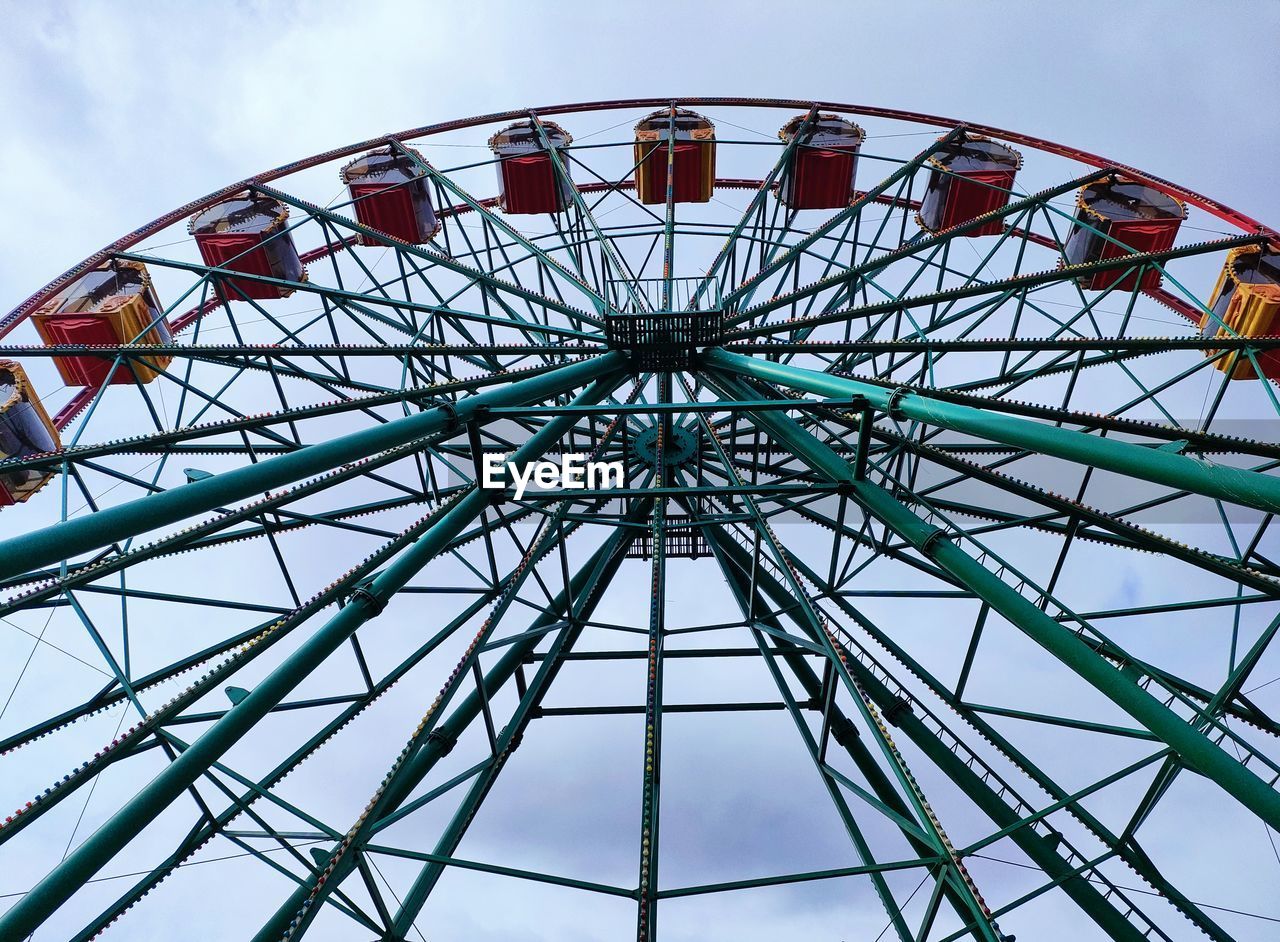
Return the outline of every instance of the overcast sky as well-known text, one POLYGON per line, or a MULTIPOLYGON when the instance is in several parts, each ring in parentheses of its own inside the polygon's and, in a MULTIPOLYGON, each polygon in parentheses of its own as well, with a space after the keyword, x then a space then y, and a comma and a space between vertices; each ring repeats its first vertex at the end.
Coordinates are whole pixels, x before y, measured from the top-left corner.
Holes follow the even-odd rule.
MULTIPOLYGON (((163 212, 236 179, 308 154, 387 132, 472 114, 573 101, 657 95, 731 95, 848 101, 951 116, 1062 141, 1169 178, 1275 225, 1280 223, 1280 126, 1274 116, 1280 2, 1022 2, 726 3, 473 2, 444 4, 340 3, 4 4, 0 59, 0 204, 8 210, 0 238, 0 308, 6 311, 77 260, 163 212)), ((824 813, 787 819, 788 839, 756 841, 738 825, 749 817, 773 827, 781 807, 812 806, 823 799, 799 747, 767 761, 751 752, 756 739, 739 731, 721 737, 688 725, 671 734, 668 748, 702 772, 719 801, 706 805, 674 784, 667 806, 705 819, 697 836, 672 836, 690 879, 711 879, 727 858, 726 878, 848 863, 846 846, 824 813), (770 775, 774 799, 742 784, 750 773, 770 775)), ((679 938, 755 938, 758 925, 793 927, 791 938, 874 939, 884 920, 869 893, 802 889, 735 908, 732 901, 672 905, 663 925, 679 938)), ((632 813, 636 769, 616 767, 617 788, 583 794, 581 780, 567 775, 539 821, 498 815, 478 821, 476 841, 514 841, 518 867, 538 864, 537 842, 594 821, 603 829, 632 813)), ((582 897, 567 895, 559 908, 538 897, 540 924, 514 936, 507 922, 475 913, 474 901, 494 883, 460 879, 456 907, 446 903, 441 917, 460 920, 468 939, 587 940, 571 932, 582 897)), ((551 769, 563 751, 589 764, 594 741, 610 738, 604 724, 583 723, 571 739, 552 737, 524 761, 551 769)), ((730 600, 681 569, 674 578, 688 602, 685 620, 717 621, 730 600)), ((614 858, 565 847, 557 858, 621 883, 635 866, 632 849, 621 845, 614 858)), ((184 924, 181 906, 160 903, 131 938, 168 938, 184 924)), ((762 718, 759 738, 782 741, 783 715, 762 718)), ((0 635, 0 658, 26 656, 26 644, 0 635)), ((29 874, 4 872, 0 895, 26 886, 29 874)), ((630 917, 600 905, 590 917, 625 925, 630 917)), ((255 904, 268 910, 283 897, 276 883, 255 904)), ((1267 931, 1242 922, 1241 939, 1268 939, 1267 931)), ((612 599, 609 610, 620 618, 630 599, 612 599)), ((377 779, 386 763, 371 755, 370 773, 377 779)), ((1059 942, 1049 931, 1019 936, 1059 942)))

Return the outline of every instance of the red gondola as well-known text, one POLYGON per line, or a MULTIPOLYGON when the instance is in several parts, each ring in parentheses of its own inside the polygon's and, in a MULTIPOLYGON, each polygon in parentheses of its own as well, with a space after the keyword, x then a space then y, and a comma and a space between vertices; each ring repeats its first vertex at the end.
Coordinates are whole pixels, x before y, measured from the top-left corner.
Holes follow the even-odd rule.
MULTIPOLYGON (((14 361, 0 360, 0 459, 23 458, 53 451, 60 447, 58 432, 31 386, 23 368, 14 361)), ((20 469, 0 473, 0 507, 26 501, 52 476, 52 471, 37 469, 20 469)))
MULTIPOLYGON (((572 201, 572 189, 567 161, 562 155, 560 159, 566 178, 561 178, 534 121, 521 121, 513 124, 493 135, 489 141, 490 148, 499 159, 498 173, 500 206, 507 214, 537 214, 562 212, 572 201)), ((572 136, 553 122, 542 121, 541 128, 551 149, 558 151, 572 143, 572 136)))
MULTIPOLYGON (((778 199, 792 209, 826 209, 846 207, 849 203, 855 186, 858 153, 866 133, 853 122, 832 114, 818 114, 805 129, 791 160, 789 168, 778 188, 778 199)), ((799 114, 780 129, 779 136, 784 142, 791 142, 809 116, 799 114)))
MULTIPOLYGON (((420 244, 430 241, 440 226, 433 208, 426 176, 413 157, 389 146, 366 154, 343 167, 340 174, 343 183, 347 185, 357 219, 363 225, 410 244, 420 244)), ((361 235, 357 238, 361 245, 384 245, 378 239, 361 235)))
POLYGON ((643 119, 635 128, 634 157, 636 165, 636 188, 640 201, 645 204, 665 203, 667 199, 668 139, 674 124, 673 167, 673 202, 709 202, 714 188, 716 146, 714 125, 705 117, 684 109, 668 109, 657 111, 643 119))
MULTIPOLYGON (((45 344, 117 345, 122 344, 169 344, 172 336, 144 265, 138 262, 113 260, 86 274, 39 308, 31 319, 45 344)), ((99 356, 55 357, 55 363, 66 385, 96 387, 105 383, 110 372, 110 384, 150 383, 171 360, 169 355, 131 358, 128 364, 111 371, 113 358, 99 356)))
MULTIPOLYGON (((1068 239, 1065 249, 1066 264, 1072 265, 1120 257, 1134 253, 1160 252, 1172 247, 1181 223, 1186 217, 1186 209, 1181 201, 1146 184, 1120 176, 1084 186, 1077 196, 1076 225, 1068 239)), ((1082 286, 1090 290, 1103 290, 1114 287, 1120 290, 1133 290, 1138 283, 1136 273, 1122 267, 1096 273, 1079 279, 1082 286)), ((1160 286, 1160 272, 1152 268, 1142 275, 1140 289, 1150 290, 1160 286)))
MULTIPOLYGON (((274 198, 257 194, 246 194, 219 203, 194 215, 189 224, 189 232, 193 234, 206 265, 246 274, 297 282, 305 280, 305 273, 290 232, 285 230, 289 214, 288 207, 274 198)), ((231 278, 226 283, 227 300, 237 300, 241 298, 263 299, 287 297, 294 289, 253 280, 231 278)))
MULTIPOLYGON (((1021 154, 1008 146, 985 137, 962 134, 944 146, 940 152, 929 160, 932 170, 917 221, 921 227, 932 232, 940 232, 963 224, 1006 205, 1021 162, 1021 154)), ((1004 224, 1003 219, 994 219, 963 233, 967 238, 1001 234, 1004 224)))

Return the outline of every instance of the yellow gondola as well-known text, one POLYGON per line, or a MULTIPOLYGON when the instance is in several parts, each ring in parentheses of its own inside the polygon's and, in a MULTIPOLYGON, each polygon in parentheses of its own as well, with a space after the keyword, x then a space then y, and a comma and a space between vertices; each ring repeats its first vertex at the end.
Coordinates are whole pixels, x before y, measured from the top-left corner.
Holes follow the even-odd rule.
MULTIPOLYGON (((1211 313, 1206 313, 1201 319, 1201 337, 1257 336, 1274 336, 1280 328, 1280 250, 1274 247, 1243 246, 1230 250, 1212 295, 1211 313)), ((1238 356, 1227 355, 1219 358, 1214 365, 1234 379, 1249 379, 1259 377, 1250 358, 1242 354, 1238 356)), ((1269 378, 1280 377, 1280 351, 1272 350, 1254 354, 1264 374, 1269 378)), ((1212 356, 1219 351, 1209 350, 1205 354, 1212 356)))
MULTIPOLYGON (((172 337, 145 266, 139 262, 113 260, 86 274, 37 310, 31 319, 46 345, 67 344, 104 345, 131 344, 169 344, 172 337)), ((128 366, 119 366, 112 372, 113 358, 104 356, 72 356, 54 358, 63 380, 69 385, 96 387, 107 381, 116 384, 151 383, 172 359, 167 355, 130 358, 128 366)))
MULTIPOLYGON (((58 431, 31 386, 25 371, 17 362, 0 359, 0 459, 23 458, 56 450, 61 446, 58 431)), ((0 507, 25 502, 50 479, 52 471, 39 469, 23 469, 0 472, 0 507)))

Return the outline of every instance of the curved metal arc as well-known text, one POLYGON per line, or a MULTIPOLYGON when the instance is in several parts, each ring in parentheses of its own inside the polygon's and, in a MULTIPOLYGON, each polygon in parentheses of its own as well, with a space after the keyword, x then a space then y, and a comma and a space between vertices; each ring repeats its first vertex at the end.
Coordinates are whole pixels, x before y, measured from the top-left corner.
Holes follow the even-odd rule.
MULTIPOLYGON (((64 272, 0 319, 1 337, 41 304, 113 252, 127 249, 156 233, 221 200, 252 187, 260 186, 304 169, 384 145, 388 139, 409 140, 482 125, 521 119, 529 109, 517 109, 418 127, 329 150, 254 175, 192 201, 131 232, 64 272)), ((931 125, 941 129, 964 124, 969 130, 1084 162, 1100 168, 1113 167, 1203 209, 1244 230, 1260 232, 1273 241, 1280 241, 1280 233, 1243 213, 1186 188, 1134 168, 1082 150, 992 126, 963 122, 941 116, 846 103, 792 99, 757 99, 737 97, 688 97, 677 99, 679 103, 694 106, 752 107, 806 109, 816 104, 820 109, 931 125)), ((671 103, 669 98, 640 98, 542 106, 532 109, 543 115, 567 114, 589 111, 651 108, 671 103)))

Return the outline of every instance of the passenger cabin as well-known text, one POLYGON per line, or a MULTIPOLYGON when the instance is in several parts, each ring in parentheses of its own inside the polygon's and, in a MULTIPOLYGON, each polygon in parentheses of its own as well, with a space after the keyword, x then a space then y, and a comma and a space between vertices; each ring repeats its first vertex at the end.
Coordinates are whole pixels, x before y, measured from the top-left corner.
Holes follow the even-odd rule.
MULTIPOLYGON (((347 186, 358 223, 410 244, 428 243, 440 226, 433 208, 427 179, 415 157, 422 158, 414 152, 413 156, 390 146, 367 153, 344 166, 339 175, 347 186)), ((360 235, 358 241, 360 245, 373 246, 386 244, 376 238, 360 235)))
MULTIPOLYGON (((53 451, 61 447, 58 432, 31 386, 23 368, 16 362, 0 359, 0 460, 28 457, 53 451)), ((18 469, 8 471, 0 470, 0 507, 24 502, 49 480, 53 472, 43 469, 18 469)))
MULTIPOLYGON (((1280 329, 1280 247, 1241 246, 1230 250, 1212 295, 1211 314, 1204 314, 1201 323, 1202 337, 1257 336, 1275 336, 1280 329)), ((1215 366, 1235 379, 1257 378, 1258 374, 1251 360, 1242 353, 1237 356, 1228 353, 1215 361, 1215 366)), ((1280 378, 1280 350, 1266 350, 1254 354, 1265 376, 1269 378, 1280 378)), ((1218 351, 1207 351, 1208 356, 1218 351)))
POLYGON ((674 128, 673 159, 673 202, 709 202, 714 188, 716 147, 714 125, 706 118, 689 110, 668 108, 652 113, 635 126, 634 160, 636 167, 636 188, 640 201, 645 204, 665 203, 667 199, 668 165, 668 141, 674 128))
MULTIPOLYGON (((144 265, 139 262, 112 260, 87 273, 39 308, 32 316, 34 326, 46 345, 72 344, 81 345, 170 344, 172 336, 144 265)), ((114 357, 105 355, 55 357, 55 363, 65 383, 70 386, 97 387, 108 381, 113 384, 150 383, 171 360, 169 355, 132 357, 112 372, 114 357)))
MULTIPOLYGON (((1065 249, 1066 264, 1071 265, 1100 261, 1138 253, 1160 252, 1172 247, 1181 223, 1187 216, 1182 202, 1149 185, 1120 176, 1112 177, 1083 187, 1078 194, 1075 227, 1068 238, 1065 249)), ((1152 268, 1143 273, 1140 285, 1135 271, 1120 267, 1085 276, 1080 279, 1081 286, 1088 289, 1151 290, 1160 286, 1160 272, 1152 268)))
MULTIPOLYGON (((216 204, 194 215, 189 224, 189 232, 194 236, 205 264, 251 275, 297 282, 305 280, 305 273, 291 234, 286 228, 289 208, 277 199, 259 194, 247 193, 216 204)), ((286 298, 295 289, 251 279, 230 278, 226 282, 226 300, 286 298)))
POLYGON ((560 156, 564 177, 557 172, 551 151, 558 151, 572 144, 572 136, 553 122, 540 121, 542 134, 533 120, 514 123, 493 135, 489 141, 490 148, 498 158, 499 202, 503 212, 516 215, 553 214, 561 212, 572 202, 573 191, 568 162, 560 156))
POLYGON ((854 190, 858 153, 866 133, 851 121, 832 114, 819 114, 805 126, 809 115, 797 115, 779 130, 779 138, 789 144, 799 133, 800 137, 778 189, 778 199, 791 209, 823 209, 842 208, 849 204, 854 190))
MULTIPOLYGON (((963 134, 942 147, 941 151, 929 159, 931 172, 917 221, 922 228, 935 233, 959 226, 1006 205, 1021 162, 1021 154, 1012 148, 988 138, 963 134)), ((1004 220, 997 218, 967 230, 962 234, 967 237, 998 235, 1003 231, 1004 220)))

